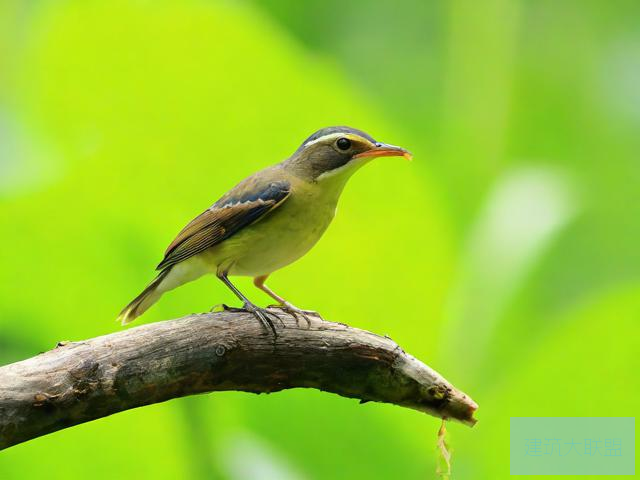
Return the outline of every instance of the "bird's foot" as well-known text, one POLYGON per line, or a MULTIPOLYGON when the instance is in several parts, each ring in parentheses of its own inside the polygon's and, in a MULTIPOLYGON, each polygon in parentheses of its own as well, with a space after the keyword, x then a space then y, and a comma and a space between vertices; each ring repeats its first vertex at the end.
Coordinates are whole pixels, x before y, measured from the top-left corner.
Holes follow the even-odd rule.
POLYGON ((284 322, 277 314, 273 313, 249 303, 245 303, 243 308, 233 307, 223 304, 218 304, 213 306, 210 311, 213 312, 222 312, 222 311, 235 313, 242 312, 248 312, 253 314, 265 327, 269 329, 277 336, 274 324, 270 317, 273 317, 279 321, 284 328, 284 322))
POLYGON ((266 308, 274 308, 279 309, 293 316, 296 320, 296 323, 299 327, 299 321, 300 317, 304 318, 307 323, 307 327, 311 327, 311 320, 308 316, 314 316, 320 318, 320 314, 318 312, 310 310, 304 310, 297 307, 293 305, 288 302, 283 302, 285 303, 272 305, 266 308))
POLYGON ((277 333, 273 322, 271 316, 281 323, 282 327, 286 326, 283 321, 276 313, 270 312, 265 309, 256 306, 251 303, 247 302, 244 305, 243 310, 253 314, 262 324, 266 328, 270 329, 273 333, 275 338, 277 337, 277 333))

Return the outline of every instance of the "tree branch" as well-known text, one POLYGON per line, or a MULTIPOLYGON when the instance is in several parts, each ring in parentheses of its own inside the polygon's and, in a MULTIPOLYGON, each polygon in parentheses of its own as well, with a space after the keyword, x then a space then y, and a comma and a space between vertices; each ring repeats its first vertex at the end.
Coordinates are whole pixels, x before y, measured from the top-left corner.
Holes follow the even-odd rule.
POLYGON ((421 411, 438 417, 458 420, 468 425, 474 425, 473 413, 478 407, 470 398, 455 388, 436 372, 406 353, 392 340, 369 332, 313 317, 311 327, 301 320, 299 327, 294 318, 277 311, 285 326, 278 326, 278 338, 265 331, 252 315, 244 312, 227 312, 193 315, 180 319, 155 323, 79 342, 68 343, 29 359, 0 368, 0 449, 71 426, 137 407, 192 394, 230 390, 266 393, 297 387, 314 388, 361 400, 391 403, 421 411))

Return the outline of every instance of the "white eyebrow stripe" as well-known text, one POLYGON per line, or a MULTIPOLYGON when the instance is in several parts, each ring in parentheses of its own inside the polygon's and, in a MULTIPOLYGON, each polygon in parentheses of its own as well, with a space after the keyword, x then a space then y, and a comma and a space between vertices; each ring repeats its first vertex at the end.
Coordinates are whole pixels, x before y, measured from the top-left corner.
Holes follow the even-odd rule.
POLYGON ((341 132, 336 132, 338 133, 334 133, 328 134, 313 140, 306 143, 302 146, 309 146, 324 140, 337 138, 342 137, 347 135, 347 133, 341 132))

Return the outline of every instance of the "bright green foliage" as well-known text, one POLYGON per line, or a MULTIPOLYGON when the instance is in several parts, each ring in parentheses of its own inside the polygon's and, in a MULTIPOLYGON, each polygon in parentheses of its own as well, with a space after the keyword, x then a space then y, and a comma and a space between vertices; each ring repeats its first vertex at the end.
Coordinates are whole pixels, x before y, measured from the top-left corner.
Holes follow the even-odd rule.
MULTIPOLYGON (((640 136, 638 5, 633 2, 492 0, 485 2, 403 0, 391 9, 385 2, 213 1, 7 1, 0 6, 0 363, 5 364, 53 347, 58 340, 76 340, 120 330, 113 321, 119 310, 149 281, 165 247, 181 227, 243 177, 290 154, 307 135, 326 125, 345 124, 366 130, 380 140, 404 146, 414 152, 414 163, 382 158, 356 174, 345 191, 336 220, 318 246, 301 261, 272 276, 269 285, 299 306, 319 310, 326 318, 385 333, 471 395, 480 405, 476 428, 449 425, 453 478, 505 478, 508 474, 508 416, 633 416, 640 388, 638 372, 640 301, 640 136)), ((0 479, 45 478, 431 478, 435 472, 438 420, 393 406, 364 404, 313 391, 298 390, 266 396, 230 393, 189 398, 127 412, 13 447, 0 455, 0 479)), ((166 295, 140 321, 172 318, 236 300, 215 278, 205 278, 166 295)), ((244 279, 238 282, 248 296, 264 304, 270 302, 244 279)))

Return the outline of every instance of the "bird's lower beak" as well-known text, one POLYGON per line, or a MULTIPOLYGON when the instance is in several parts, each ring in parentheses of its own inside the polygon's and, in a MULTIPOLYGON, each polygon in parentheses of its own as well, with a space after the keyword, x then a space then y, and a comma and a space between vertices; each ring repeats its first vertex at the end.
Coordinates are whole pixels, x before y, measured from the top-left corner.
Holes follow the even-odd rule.
POLYGON ((374 148, 358 154, 354 155, 353 158, 376 157, 403 157, 408 160, 412 160, 412 154, 407 150, 403 148, 396 146, 388 144, 381 143, 377 143, 374 148))

